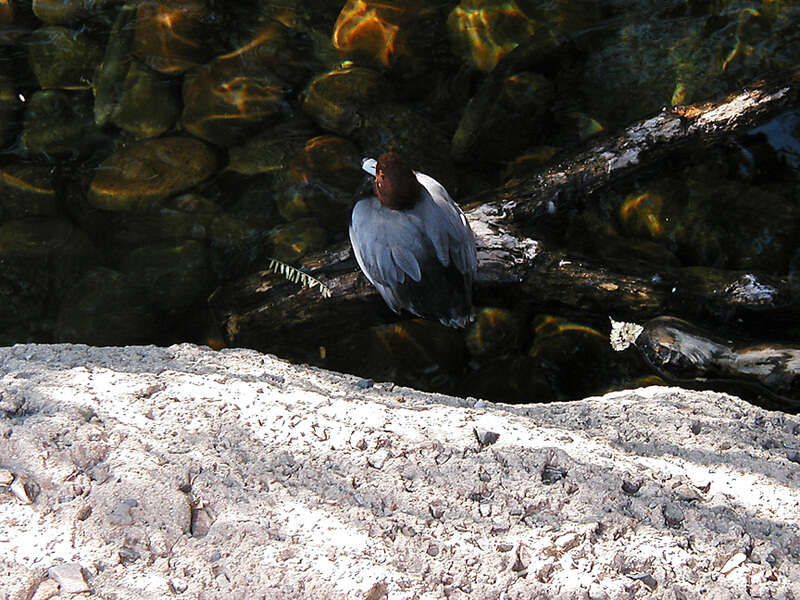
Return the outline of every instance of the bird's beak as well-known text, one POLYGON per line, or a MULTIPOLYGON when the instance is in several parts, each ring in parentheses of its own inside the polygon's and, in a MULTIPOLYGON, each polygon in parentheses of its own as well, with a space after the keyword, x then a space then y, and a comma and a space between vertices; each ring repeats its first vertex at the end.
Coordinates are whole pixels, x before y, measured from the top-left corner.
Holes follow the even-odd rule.
POLYGON ((363 158, 361 164, 362 169, 366 172, 374 177, 376 174, 376 167, 377 161, 373 158, 363 158))

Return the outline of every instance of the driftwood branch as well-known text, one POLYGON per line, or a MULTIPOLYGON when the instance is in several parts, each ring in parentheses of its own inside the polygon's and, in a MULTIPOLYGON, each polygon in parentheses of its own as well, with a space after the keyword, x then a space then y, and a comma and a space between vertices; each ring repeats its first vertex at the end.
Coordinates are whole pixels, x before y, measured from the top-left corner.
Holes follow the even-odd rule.
MULTIPOLYGON (((679 269, 654 274, 617 271, 612 266, 595 264, 580 257, 545 253, 538 242, 521 232, 544 215, 569 209, 609 183, 644 175, 683 147, 698 140, 714 140, 757 126, 799 102, 800 71, 779 78, 756 83, 720 102, 674 107, 633 125, 615 137, 604 139, 540 172, 470 198, 465 211, 477 238, 479 263, 477 291, 513 286, 543 307, 554 306, 570 312, 595 308, 627 318, 645 319, 667 311, 690 318, 701 315, 722 317, 777 307, 786 318, 795 319, 788 279, 750 273, 705 270, 679 269), (675 286, 686 292, 676 301, 675 286), (770 293, 754 293, 767 288, 770 293)), ((323 298, 318 289, 303 288, 266 269, 222 287, 211 297, 211 304, 232 343, 277 352, 285 348, 315 348, 339 337, 345 332, 392 319, 392 314, 359 272, 346 243, 304 259, 298 267, 321 281, 332 292, 332 298, 323 298)))

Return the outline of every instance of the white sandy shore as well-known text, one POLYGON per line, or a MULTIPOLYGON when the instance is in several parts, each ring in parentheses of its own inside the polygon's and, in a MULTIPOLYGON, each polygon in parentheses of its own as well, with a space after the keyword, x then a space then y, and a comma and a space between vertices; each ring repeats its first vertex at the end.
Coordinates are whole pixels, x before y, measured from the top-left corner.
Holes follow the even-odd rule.
POLYGON ((248 350, 213 351, 195 346, 109 348, 24 345, 0 349, 0 599, 25 600, 70 596, 126 599, 187 598, 419 599, 438 598, 800 598, 800 419, 762 410, 728 395, 671 388, 648 388, 570 403, 517 407, 426 394, 384 383, 364 389, 357 378, 298 366, 248 350))

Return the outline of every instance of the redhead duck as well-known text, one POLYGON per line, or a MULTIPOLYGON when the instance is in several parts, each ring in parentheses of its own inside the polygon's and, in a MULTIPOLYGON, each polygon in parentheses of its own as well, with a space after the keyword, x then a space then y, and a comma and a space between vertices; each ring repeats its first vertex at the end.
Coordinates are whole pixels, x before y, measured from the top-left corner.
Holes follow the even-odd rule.
POLYGON ((394 312, 399 313, 403 309, 419 317, 438 320, 448 327, 463 327, 469 322, 472 311, 472 285, 477 265, 474 235, 463 213, 441 184, 426 174, 413 171, 399 155, 389 152, 376 159, 363 159, 362 168, 374 177, 373 194, 358 201, 353 209, 349 231, 350 238, 356 259, 362 271, 394 312))

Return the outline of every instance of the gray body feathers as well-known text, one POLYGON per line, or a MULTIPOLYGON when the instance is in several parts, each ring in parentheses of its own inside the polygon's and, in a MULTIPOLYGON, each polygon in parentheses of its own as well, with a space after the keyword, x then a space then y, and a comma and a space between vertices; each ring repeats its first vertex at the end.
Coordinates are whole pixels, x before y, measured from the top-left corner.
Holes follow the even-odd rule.
POLYGON ((477 265, 474 237, 463 213, 437 181, 423 173, 414 173, 421 186, 420 199, 413 208, 406 210, 395 210, 385 207, 374 195, 358 201, 353 210, 349 232, 356 259, 363 272, 377 289, 390 308, 398 313, 403 309, 423 318, 437 319, 447 326, 463 327, 468 323, 472 308, 472 287, 477 265))

